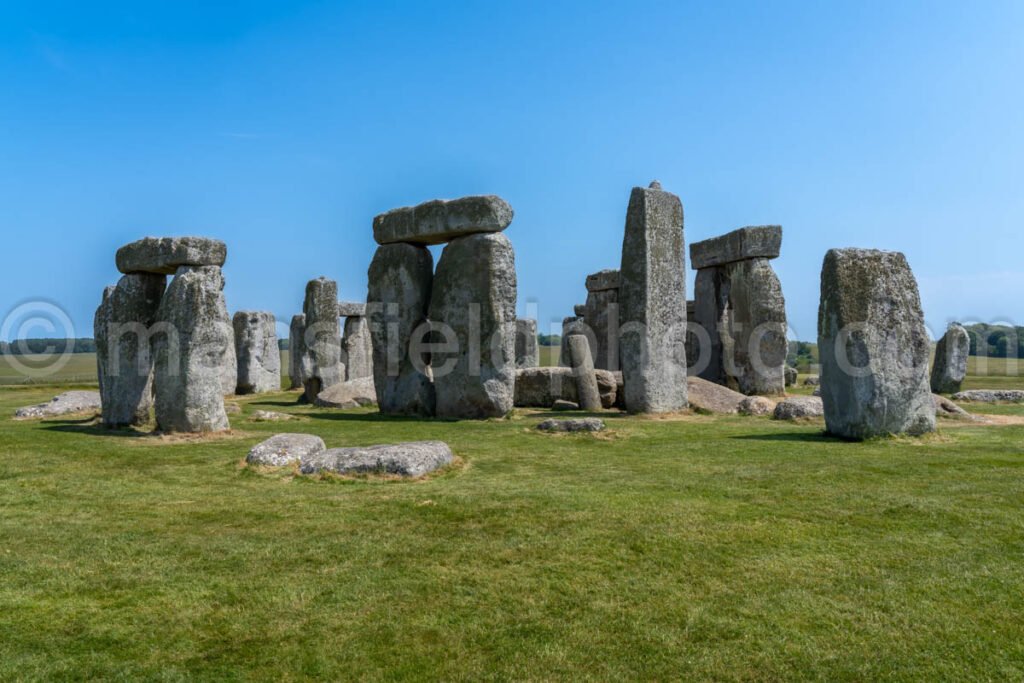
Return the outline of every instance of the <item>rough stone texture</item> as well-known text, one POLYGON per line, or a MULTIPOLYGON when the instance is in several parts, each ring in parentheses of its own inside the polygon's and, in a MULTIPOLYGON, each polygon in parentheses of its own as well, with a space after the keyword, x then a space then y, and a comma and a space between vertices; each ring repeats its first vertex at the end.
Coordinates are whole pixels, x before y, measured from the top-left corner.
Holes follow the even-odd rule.
POLYGON ((537 321, 530 319, 516 319, 515 355, 516 369, 531 368, 539 366, 539 351, 537 329, 537 321))
POLYGON ((787 388, 796 384, 798 377, 798 370, 795 368, 787 365, 784 369, 784 383, 787 388))
POLYGON ((688 399, 691 408, 714 413, 738 413, 739 406, 746 396, 721 385, 713 383, 698 377, 688 377, 688 399))
POLYGON ((279 412, 262 410, 256 410, 250 415, 250 420, 257 422, 267 422, 290 421, 298 418, 289 414, 279 412))
POLYGON ((951 397, 954 401, 977 402, 987 403, 1004 402, 1024 402, 1024 390, 985 390, 970 390, 958 392, 951 397))
POLYGON ((805 386, 820 386, 820 377, 815 375, 813 376, 809 376, 804 379, 803 384, 805 386))
POLYGON ((366 317, 351 316, 346 318, 344 325, 344 334, 342 344, 347 361, 346 368, 346 377, 348 381, 365 378, 373 378, 373 347, 369 323, 366 317))
POLYGON ((933 394, 932 397, 935 407, 937 417, 945 417, 953 419, 970 420, 976 419, 972 415, 951 400, 937 394, 933 394))
POLYGON ((593 353, 593 349, 597 347, 597 341, 591 328, 582 317, 574 316, 563 318, 559 357, 559 365, 563 367, 571 367, 571 361, 568 348, 568 337, 575 334, 581 334, 586 336, 590 344, 593 353))
POLYGON ((101 410, 102 405, 99 391, 70 391, 59 394, 48 402, 20 408, 15 411, 15 419, 34 419, 81 413, 92 413, 101 410))
POLYGON ((237 414, 241 414, 242 412, 241 406, 236 403, 226 401, 224 408, 227 415, 237 414))
POLYGON ((238 380, 238 364, 234 333, 233 325, 229 325, 227 332, 229 336, 229 343, 225 353, 220 372, 221 391, 225 397, 234 395, 236 391, 238 380))
POLYGON ((166 287, 166 276, 141 273, 122 276, 115 287, 108 288, 94 319, 94 333, 97 350, 97 363, 104 425, 111 428, 142 424, 149 420, 153 399, 153 358, 151 346, 151 326, 155 323, 158 308, 166 287))
POLYGON ((503 233, 485 233, 456 238, 446 246, 439 260, 434 280, 428 318, 445 324, 455 335, 458 345, 456 353, 435 352, 432 365, 436 390, 436 416, 448 418, 483 418, 504 416, 513 408, 515 373, 515 313, 517 290, 514 251, 508 238, 503 233))
POLYGON ((752 259, 773 259, 779 256, 782 238, 782 227, 776 226, 751 226, 738 229, 720 236, 690 244, 690 255, 692 267, 697 270, 725 265, 735 262, 752 259))
MULTIPOLYGON (((572 368, 558 367, 525 368, 517 371, 515 387, 515 407, 551 407, 556 401, 561 400, 577 403, 578 399, 572 368)), ((617 401, 617 383, 615 373, 603 370, 594 370, 603 409, 616 406, 617 401)))
POLYGON ((783 420, 792 420, 804 418, 813 418, 822 416, 824 413, 824 409, 821 397, 809 396, 788 397, 776 405, 773 415, 774 419, 783 420))
POLYGON ((246 458, 246 462, 251 465, 259 465, 273 467, 281 467, 290 465, 324 452, 326 448, 325 444, 320 437, 314 435, 285 433, 276 435, 258 444, 252 448, 246 458))
POLYGON ((827 430, 834 435, 851 439, 861 439, 884 434, 921 434, 935 429, 935 412, 928 381, 929 341, 924 323, 916 281, 903 253, 863 249, 832 249, 825 256, 821 277, 821 299, 818 322, 818 339, 821 368, 821 383, 827 430))
POLYGON ((686 305, 686 317, 687 321, 685 345, 688 375, 698 376, 706 365, 709 359, 701 357, 705 347, 710 347, 706 332, 702 330, 696 321, 694 300, 687 300, 686 305))
POLYGON ((620 279, 618 270, 604 270, 587 276, 586 281, 588 292, 586 303, 583 309, 583 316, 592 333, 589 337, 595 367, 614 371, 619 369, 619 323, 620 314, 618 300, 619 295, 618 286, 620 279))
POLYGON ((418 477, 448 465, 453 461, 453 455, 449 446, 441 441, 420 441, 389 445, 377 445, 364 447, 336 448, 303 458, 300 468, 301 474, 314 474, 322 472, 330 472, 338 474, 382 474, 406 477, 418 477))
POLYGON ((289 330, 289 367, 290 389, 302 388, 302 361, 305 354, 305 314, 297 314, 292 317, 289 330))
POLYGON ((219 266, 183 267, 179 268, 161 300, 157 315, 160 332, 153 337, 155 405, 157 424, 164 432, 210 432, 229 429, 223 398, 222 372, 229 349, 233 349, 232 328, 223 296, 224 279, 219 266))
POLYGON ((115 259, 118 270, 123 273, 149 273, 172 275, 182 266, 223 266, 226 259, 226 244, 219 240, 201 237, 188 237, 166 238, 147 237, 118 248, 115 259))
POLYGON ((317 397, 315 404, 321 407, 346 409, 377 404, 377 397, 373 377, 370 376, 344 382, 335 385, 325 390, 317 397))
POLYGON ((552 404, 551 409, 555 411, 575 411, 580 409, 579 403, 558 399, 552 404))
POLYGON ((337 286, 336 282, 324 277, 320 277, 307 283, 304 304, 304 312, 306 324, 305 337, 305 350, 302 361, 302 377, 306 400, 312 403, 322 391, 345 380, 345 366, 341 359, 341 339, 338 313, 337 286))
POLYGON ((619 311, 622 323, 619 346, 627 411, 635 413, 661 413, 681 410, 687 406, 687 366, 685 356, 685 264, 682 204, 676 195, 656 189, 633 188, 627 213, 620 272, 619 311))
POLYGON ((373 376, 380 410, 383 414, 433 416, 435 409, 435 391, 426 366, 430 359, 415 358, 410 349, 413 333, 425 323, 432 290, 433 260, 431 253, 424 247, 407 244, 391 244, 377 248, 368 273, 368 310, 373 352, 373 376))
POLYGON ((513 217, 513 210, 507 202, 498 196, 486 195, 465 197, 453 200, 434 200, 412 207, 398 208, 376 216, 373 223, 374 239, 381 245, 401 242, 425 245, 443 244, 463 235, 500 232, 509 226, 513 217))
POLYGON ((279 391, 281 386, 280 365, 280 356, 276 331, 276 321, 273 313, 253 311, 238 311, 233 317, 233 325, 238 369, 236 394, 245 394, 273 392, 279 391))
POLYGON ((738 410, 740 414, 751 416, 757 416, 768 415, 774 412, 775 406, 775 402, 763 396, 750 396, 743 399, 739 405, 738 410))
POLYGON ((964 327, 958 324, 951 324, 943 336, 936 345, 930 380, 931 392, 939 394, 951 394, 959 391, 966 375, 970 343, 968 332, 964 327))
POLYGON ((617 269, 605 269, 586 276, 585 285, 588 292, 592 292, 612 290, 617 290, 620 285, 620 271, 617 269))
POLYGON ((365 317, 367 308, 365 303, 355 302, 338 302, 338 317, 365 317))
POLYGON ((571 335, 568 340, 568 344, 574 379, 576 383, 578 402, 581 408, 585 410, 599 410, 602 406, 593 361, 586 337, 582 335, 571 335))
POLYGON ((606 428, 603 420, 596 418, 581 418, 564 420, 554 419, 549 419, 538 424, 537 429, 544 431, 556 432, 593 432, 602 431, 606 428))

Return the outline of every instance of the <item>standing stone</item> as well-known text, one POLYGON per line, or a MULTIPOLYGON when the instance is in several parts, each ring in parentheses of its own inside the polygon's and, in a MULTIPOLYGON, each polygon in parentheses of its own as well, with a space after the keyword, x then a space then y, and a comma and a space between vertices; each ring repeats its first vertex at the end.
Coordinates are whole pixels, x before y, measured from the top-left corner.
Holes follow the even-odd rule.
POLYGON ((946 332, 936 345, 935 354, 932 367, 930 384, 932 392, 939 394, 952 394, 960 391, 962 383, 966 375, 970 341, 967 330, 961 325, 954 323, 949 326, 946 332))
POLYGON ((451 353, 435 353, 432 362, 436 392, 436 413, 438 417, 457 418, 483 418, 504 416, 513 408, 515 373, 515 312, 517 292, 514 252, 511 243, 503 233, 484 233, 455 238, 444 248, 434 280, 428 318, 442 323, 453 333, 458 344, 458 351, 451 353))
POLYGON ((352 315, 346 318, 344 325, 343 348, 347 360, 346 369, 346 379, 349 381, 373 376, 372 353, 373 355, 372 340, 368 322, 365 317, 352 315))
POLYGON ((229 326, 228 333, 230 337, 230 342, 226 351, 220 375, 221 381, 221 389, 224 396, 230 396, 235 394, 238 382, 238 363, 234 330, 233 326, 229 326))
POLYGON ((677 196, 659 189, 638 187, 633 189, 628 207, 620 273, 619 303, 622 326, 620 333, 620 358, 624 381, 625 403, 628 411, 635 413, 661 413, 681 410, 687 406, 687 388, 685 350, 685 264, 682 204, 677 196))
POLYGON ((292 317, 289 330, 289 367, 290 389, 297 389, 303 387, 301 372, 302 362, 305 352, 305 314, 297 314, 292 317))
POLYGON ((154 332, 155 373, 154 377, 156 417, 159 428, 166 432, 210 432, 229 429, 224 406, 221 378, 229 347, 233 346, 230 322, 223 294, 224 278, 218 266, 181 266, 162 297, 157 316, 159 329, 154 332))
POLYGON ((885 434, 921 434, 935 429, 935 411, 928 380, 929 341, 923 318, 917 284, 903 253, 863 249, 831 249, 825 256, 821 277, 821 296, 818 321, 818 339, 821 369, 821 393, 828 432, 844 438, 862 439, 885 434))
POLYGON ((517 369, 539 367, 539 354, 537 330, 537 321, 530 319, 516 319, 516 326, 515 355, 517 369))
POLYGON ((305 351, 302 362, 302 374, 305 397, 308 402, 313 403, 322 391, 344 380, 345 368, 341 358, 341 339, 338 312, 337 283, 325 277, 321 277, 307 282, 304 304, 304 313, 306 324, 305 335, 305 351))
POLYGON ((139 273, 122 276, 117 285, 107 289, 94 321, 103 421, 104 425, 111 428, 142 424, 149 420, 152 401, 153 360, 150 335, 166 285, 166 277, 162 275, 139 273))
POLYGON ((588 275, 585 282, 588 293, 583 315, 592 332, 591 345, 595 367, 615 371, 619 369, 619 287, 620 275, 618 270, 604 270, 588 275))
POLYGON ((410 348, 415 330, 421 330, 426 320, 431 294, 433 274, 433 259, 429 250, 421 246, 399 243, 378 247, 368 270, 367 308, 373 350, 372 367, 379 408, 382 414, 432 416, 435 408, 434 386, 429 375, 429 359, 413 356, 410 348))
POLYGON ((247 394, 279 391, 281 383, 280 370, 280 359, 276 331, 276 321, 273 313, 253 311, 240 311, 235 313, 233 320, 236 353, 238 365, 236 394, 247 394))
POLYGON ((588 410, 599 410, 602 405, 589 344, 585 336, 581 335, 571 335, 568 340, 568 346, 575 380, 577 388, 578 403, 581 409, 588 410))
POLYGON ((575 316, 563 318, 559 357, 559 365, 563 367, 572 367, 571 358, 568 347, 568 337, 575 334, 585 335, 593 350, 597 345, 597 341, 592 330, 584 318, 575 316))

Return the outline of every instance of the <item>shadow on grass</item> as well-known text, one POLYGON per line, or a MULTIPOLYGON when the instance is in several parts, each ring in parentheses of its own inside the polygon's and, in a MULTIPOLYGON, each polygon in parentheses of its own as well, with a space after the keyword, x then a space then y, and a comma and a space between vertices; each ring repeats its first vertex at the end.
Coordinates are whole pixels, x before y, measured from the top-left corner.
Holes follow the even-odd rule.
POLYGON ((127 437, 136 438, 151 436, 151 432, 128 428, 114 429, 105 427, 102 423, 97 422, 92 418, 82 420, 70 420, 48 421, 43 422, 43 429, 56 432, 71 433, 99 436, 127 437))
POLYGON ((786 433, 771 433, 735 435, 728 438, 732 439, 745 440, 778 441, 814 442, 823 443, 840 443, 845 440, 827 434, 823 432, 805 433, 807 432, 788 432, 786 433))
POLYGON ((585 411, 581 410, 573 411, 561 411, 537 409, 530 412, 518 412, 516 416, 524 418, 543 418, 566 419, 587 418, 591 417, 600 418, 623 418, 627 417, 627 413, 612 411, 585 411))

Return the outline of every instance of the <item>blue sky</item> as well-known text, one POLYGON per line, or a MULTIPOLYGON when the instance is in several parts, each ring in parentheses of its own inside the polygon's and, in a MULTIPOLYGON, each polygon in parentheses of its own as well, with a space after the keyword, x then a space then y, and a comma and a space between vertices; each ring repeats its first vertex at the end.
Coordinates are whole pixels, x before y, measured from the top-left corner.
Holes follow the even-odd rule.
POLYGON ((300 308, 305 281, 322 274, 336 279, 343 298, 364 299, 375 213, 433 198, 496 192, 511 201, 517 216, 507 233, 516 247, 521 313, 534 301, 543 329, 583 301, 585 274, 618 265, 628 191, 655 178, 683 199, 688 243, 750 224, 783 224, 783 254, 776 262, 795 336, 814 340, 820 266, 826 249, 840 245, 904 250, 920 282, 927 321, 935 329, 952 319, 1024 322, 1020 293, 1024 284, 1024 2, 694 2, 444 2, 41 2, 0 4, 0 215, 6 259, 0 273, 0 315, 31 299, 55 301, 67 310, 79 336, 91 336, 92 315, 104 286, 118 279, 112 255, 119 245, 145 235, 202 234, 228 242, 228 308, 273 310, 281 323, 300 308))

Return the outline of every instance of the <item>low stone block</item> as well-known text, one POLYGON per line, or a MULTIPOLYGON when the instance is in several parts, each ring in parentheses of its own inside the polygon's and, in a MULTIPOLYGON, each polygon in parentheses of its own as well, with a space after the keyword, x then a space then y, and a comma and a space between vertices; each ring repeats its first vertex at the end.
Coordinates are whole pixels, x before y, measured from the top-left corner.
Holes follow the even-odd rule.
POLYGON ((95 413, 101 409, 100 393, 96 391, 70 391, 59 394, 45 403, 20 408, 15 411, 15 419, 35 419, 82 413, 95 413))
POLYGON ((324 472, 346 475, 351 474, 371 474, 394 475, 405 477, 419 477, 450 464, 454 458, 451 449, 446 443, 438 441, 422 441, 388 445, 378 445, 363 447, 335 448, 303 458, 299 469, 302 474, 314 474, 324 472))
POLYGON ((594 432, 603 431, 606 427, 604 421, 598 418, 580 418, 578 419, 549 419, 538 424, 537 428, 542 431, 555 432, 594 432))
POLYGON ((309 458, 325 451, 326 447, 322 439, 318 436, 307 434, 284 433, 276 435, 258 444, 251 449, 246 458, 246 462, 251 465, 259 465, 273 467, 281 467, 300 462, 303 458, 309 458))

